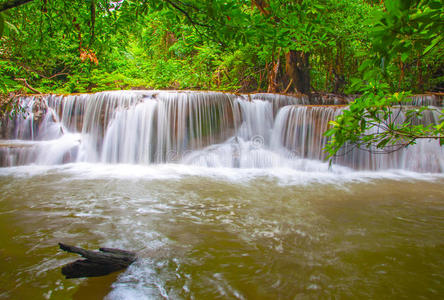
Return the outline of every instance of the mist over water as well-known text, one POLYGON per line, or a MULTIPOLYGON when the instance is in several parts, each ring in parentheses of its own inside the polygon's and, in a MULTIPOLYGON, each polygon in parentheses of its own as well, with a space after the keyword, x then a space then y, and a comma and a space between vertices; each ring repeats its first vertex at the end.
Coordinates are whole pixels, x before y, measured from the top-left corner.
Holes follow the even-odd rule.
MULTIPOLYGON (((211 92, 141 91, 117 91, 89 95, 28 97, 21 100, 30 112, 26 119, 16 119, 3 126, 2 135, 4 139, 0 148, 2 166, 38 164, 47 165, 81 162, 103 163, 144 164, 178 163, 210 167, 237 168, 271 168, 288 167, 303 171, 319 170, 318 164, 309 162, 301 164, 301 160, 318 161, 322 163, 326 156, 323 149, 328 139, 322 135, 328 128, 328 123, 341 113, 342 107, 336 98, 309 101, 308 98, 267 94, 239 95, 211 92), (319 106, 306 105, 318 103, 327 104, 319 106), (28 144, 29 139, 35 144, 28 144)), ((440 173, 444 171, 444 152, 437 141, 421 140, 418 144, 388 155, 377 155, 347 146, 341 151, 348 154, 334 158, 332 163, 358 170, 377 170, 398 169, 411 171, 440 173)), ((420 122, 427 124, 439 122, 439 111, 429 111, 420 122)), ((440 104, 438 100, 433 101, 426 97, 416 97, 414 104, 440 104)))
POLYGON ((69 164, 57 167, 19 167, 2 169, 0 179, 1 272, 0 279, 3 283, 2 298, 44 298, 45 294, 55 298, 96 299, 108 295, 108 299, 207 299, 212 298, 257 299, 305 297, 353 297, 378 298, 388 296, 438 298, 442 295, 443 266, 444 178, 440 175, 424 174, 419 181, 412 173, 359 173, 356 177, 346 175, 322 176, 326 172, 296 173, 289 168, 286 173, 258 173, 229 169, 191 167, 187 170, 178 164, 145 167, 126 165, 69 164), (61 266, 77 257, 58 251, 57 243, 62 241, 91 249, 114 247, 137 251, 141 259, 121 274, 109 277, 72 280, 63 280, 60 271, 61 266))

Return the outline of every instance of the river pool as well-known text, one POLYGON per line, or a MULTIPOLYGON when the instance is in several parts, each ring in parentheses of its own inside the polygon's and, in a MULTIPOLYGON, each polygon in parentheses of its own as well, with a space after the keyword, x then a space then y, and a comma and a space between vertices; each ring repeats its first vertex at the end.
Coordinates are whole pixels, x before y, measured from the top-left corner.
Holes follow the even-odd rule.
POLYGON ((0 298, 15 299, 163 299, 355 299, 411 298, 436 299, 444 297, 444 176, 404 172, 300 172, 288 169, 241 169, 209 168, 171 164, 145 166, 86 164, 78 163, 50 167, 40 166, 0 168, 0 298), (64 279, 60 266, 79 258, 58 249, 58 241, 91 249, 103 246, 137 251, 139 259, 125 271, 98 278, 64 279))

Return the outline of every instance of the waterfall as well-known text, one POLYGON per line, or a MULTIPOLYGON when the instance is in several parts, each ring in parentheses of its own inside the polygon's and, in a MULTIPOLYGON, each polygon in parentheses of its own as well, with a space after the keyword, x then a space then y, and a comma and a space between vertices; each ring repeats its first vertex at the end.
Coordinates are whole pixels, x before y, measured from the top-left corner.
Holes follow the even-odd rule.
POLYGON ((443 98, 433 94, 424 94, 420 95, 417 95, 410 97, 410 101, 403 102, 403 105, 422 106, 433 106, 438 107, 443 106, 444 102, 443 103, 443 98))
MULTIPOLYGON (((19 102, 29 112, 25 117, 2 121, 0 147, 0 166, 36 164, 46 165, 81 162, 98 163, 154 164, 171 163, 191 164, 209 167, 245 168, 292 168, 308 171, 328 170, 328 165, 324 160, 326 156, 323 150, 328 140, 323 134, 327 129, 329 121, 334 119, 351 99, 332 95, 312 97, 265 94, 240 95, 216 92, 158 91, 118 91, 90 94, 61 96, 55 95, 24 97, 19 102)), ((348 154, 334 158, 334 164, 360 170, 401 169, 424 172, 444 172, 444 152, 436 141, 421 140, 415 145, 387 155, 377 155, 347 146, 342 151, 348 154)), ((412 98, 413 105, 442 105, 442 99, 432 95, 421 95, 412 98)), ((438 115, 430 111, 420 122, 427 124, 438 122, 438 115)))
MULTIPOLYGON (((322 150, 329 139, 322 135, 327 130, 328 122, 341 113, 342 107, 338 106, 288 106, 281 109, 276 119, 273 134, 273 141, 272 146, 276 149, 283 147, 294 153, 295 156, 318 160, 324 160, 327 154, 322 150)), ((386 154, 376 154, 347 145, 341 150, 338 156, 333 159, 333 163, 347 166, 359 170, 372 170, 401 169, 414 171, 431 172, 444 172, 444 151, 437 140, 419 140, 416 145, 386 154)), ((439 115, 436 111, 424 111, 423 121, 416 120, 416 122, 426 124, 438 123, 439 115)), ((401 111, 397 121, 402 122, 404 117, 401 111)))

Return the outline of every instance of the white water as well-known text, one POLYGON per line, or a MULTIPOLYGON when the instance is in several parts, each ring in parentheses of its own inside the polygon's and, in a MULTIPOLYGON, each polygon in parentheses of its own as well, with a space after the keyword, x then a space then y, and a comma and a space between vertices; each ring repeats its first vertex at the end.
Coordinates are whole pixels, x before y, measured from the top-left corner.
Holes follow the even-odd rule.
POLYGON ((256 169, 213 168, 175 164, 136 165, 129 164, 71 163, 52 166, 32 165, 0 169, 2 252, 4 257, 0 274, 4 287, 1 296, 12 299, 50 298, 65 299, 123 299, 273 299, 352 297, 377 299, 392 295, 402 298, 421 298, 427 290, 427 299, 438 299, 443 294, 441 277, 443 265, 442 239, 443 175, 410 173, 405 171, 387 172, 352 172, 346 169, 327 172, 305 172, 290 168, 256 169), (73 255, 62 253, 57 246, 58 241, 93 249, 101 246, 133 250, 138 253, 140 259, 117 277, 94 278, 73 280, 62 279, 59 267, 76 259, 73 255), (98 295, 94 293, 97 283, 108 289, 98 295))
MULTIPOLYGON (((365 151, 344 149, 346 155, 338 157, 333 162, 339 166, 329 170, 323 149, 327 141, 323 134, 327 129, 328 122, 341 113, 342 107, 337 105, 323 106, 307 106, 309 98, 267 94, 239 95, 211 92, 141 91, 118 91, 87 95, 31 97, 22 99, 22 104, 28 107, 29 113, 26 119, 17 119, 3 126, 3 136, 10 140, 3 140, 0 149, 0 162, 4 166, 27 165, 31 164, 50 165, 69 163, 139 164, 143 165, 167 163, 177 163, 211 168, 272 169, 283 168, 306 172, 334 172, 341 165, 358 170, 384 170, 391 169, 439 173, 444 171, 444 151, 436 141, 422 140, 417 145, 386 155, 375 155, 365 151), (34 143, 23 144, 31 139, 34 143)), ((416 106, 421 102, 437 104, 439 100, 424 96, 414 100, 416 106)), ((427 115, 423 121, 428 124, 439 121, 436 113, 427 115)), ((326 99, 321 98, 316 102, 338 104, 338 98, 326 99)))
MULTIPOLYGON (((305 297, 312 298, 381 298, 391 294, 407 298, 427 294, 439 299, 442 282, 433 279, 435 273, 439 280, 442 268, 442 183, 444 179, 443 152, 437 144, 424 141, 414 147, 386 156, 371 156, 368 152, 352 151, 331 166, 323 160, 324 132, 329 121, 342 111, 340 106, 307 106, 309 99, 266 94, 248 96, 206 92, 110 92, 86 95, 21 99, 30 108, 28 119, 13 121, 2 127, 0 154, 0 167, 1 201, 0 225, 5 227, 2 252, 10 254, 3 264, 5 269, 0 275, 6 285, 3 296, 26 300, 29 296, 68 299, 73 288, 85 291, 84 299, 97 299, 91 288, 78 281, 61 280, 60 266, 74 260, 57 251, 56 242, 65 241, 93 249, 102 246, 136 250, 141 257, 115 280, 106 299, 213 299, 217 298, 262 299, 305 297)), ((434 116, 427 116, 425 122, 433 122, 434 116)))

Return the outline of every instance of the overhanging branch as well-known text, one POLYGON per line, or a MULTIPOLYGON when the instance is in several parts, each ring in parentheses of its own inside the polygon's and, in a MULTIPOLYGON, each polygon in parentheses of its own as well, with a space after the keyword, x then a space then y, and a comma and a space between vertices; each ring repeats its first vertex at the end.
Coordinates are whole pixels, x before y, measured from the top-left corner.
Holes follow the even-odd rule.
POLYGON ((13 8, 14 8, 32 1, 34 0, 10 0, 8 1, 7 1, 0 3, 0 12, 13 8))
POLYGON ((22 78, 16 78, 15 80, 23 83, 24 86, 30 90, 38 94, 42 94, 43 93, 29 85, 26 79, 22 78))
POLYGON ((184 15, 188 20, 191 24, 200 26, 209 28, 210 27, 209 25, 198 22, 192 19, 188 12, 183 9, 177 4, 170 0, 166 0, 167 4, 168 3, 184 15))

